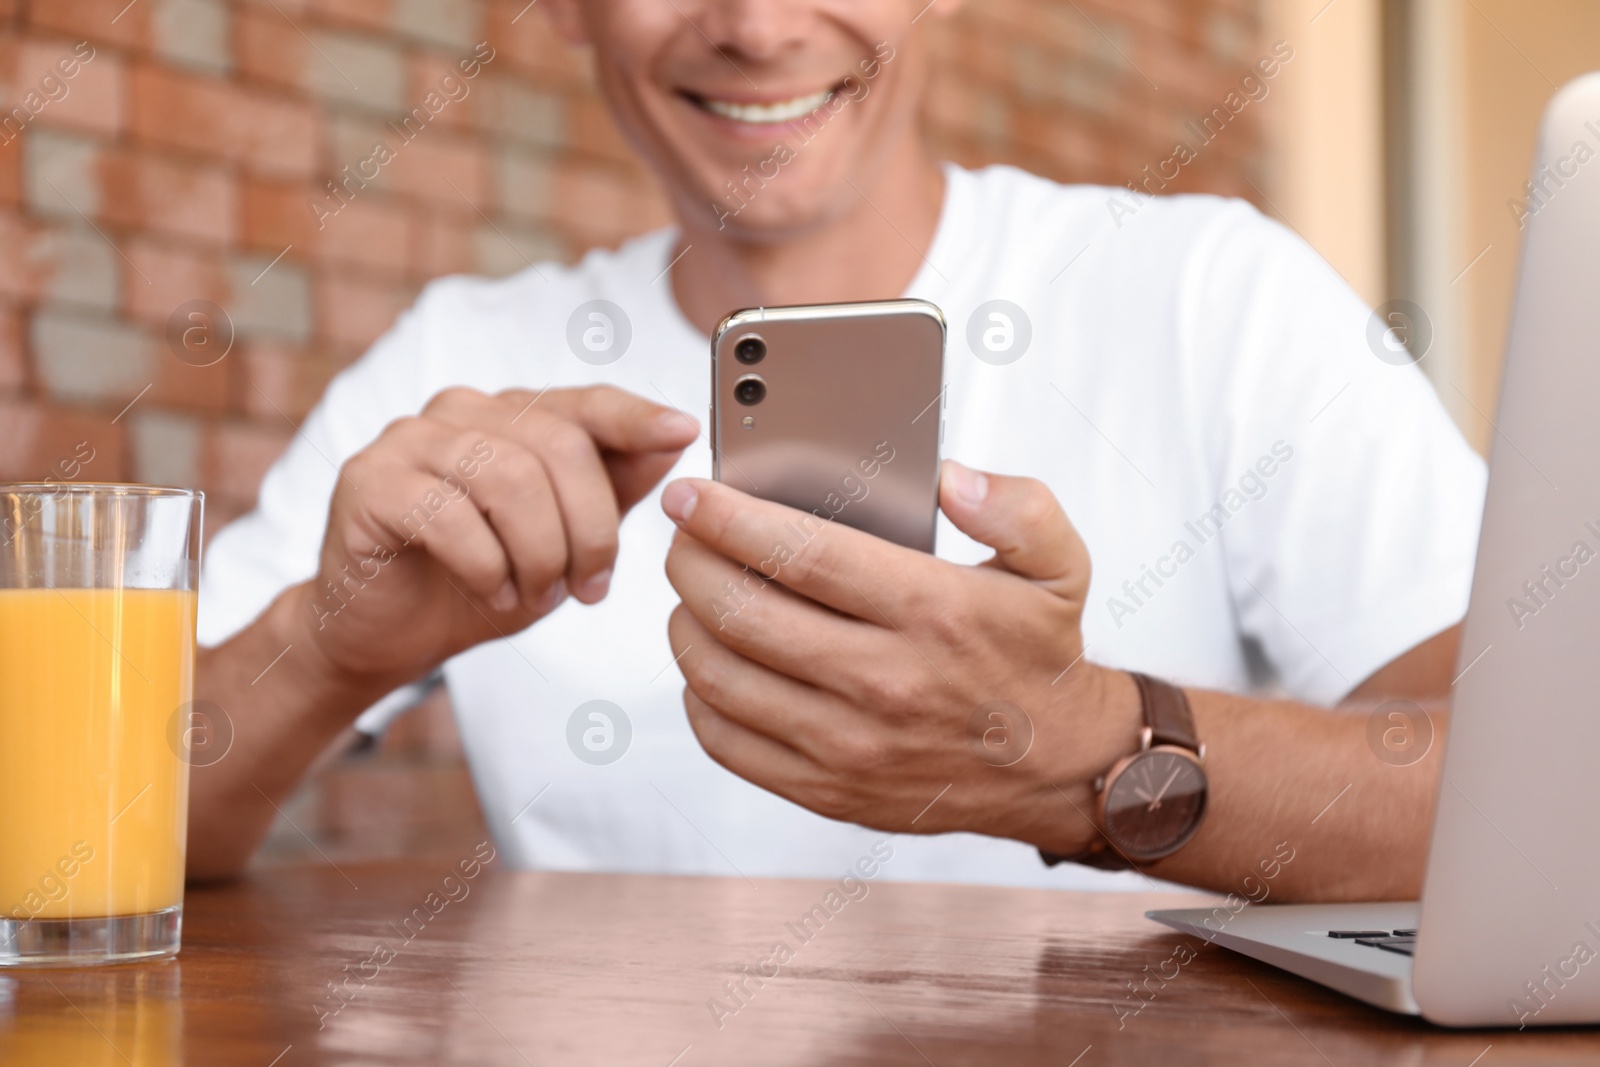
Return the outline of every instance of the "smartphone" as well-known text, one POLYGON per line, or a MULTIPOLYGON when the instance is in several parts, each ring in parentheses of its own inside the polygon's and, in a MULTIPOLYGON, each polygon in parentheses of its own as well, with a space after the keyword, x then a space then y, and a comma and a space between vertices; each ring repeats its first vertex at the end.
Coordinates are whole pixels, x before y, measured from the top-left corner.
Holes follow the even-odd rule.
POLYGON ((724 317, 712 339, 712 402, 710 418, 714 479, 758 497, 807 511, 824 521, 836 521, 907 547, 932 553, 938 504, 939 453, 943 433, 945 320, 937 306, 920 299, 747 309, 724 317))

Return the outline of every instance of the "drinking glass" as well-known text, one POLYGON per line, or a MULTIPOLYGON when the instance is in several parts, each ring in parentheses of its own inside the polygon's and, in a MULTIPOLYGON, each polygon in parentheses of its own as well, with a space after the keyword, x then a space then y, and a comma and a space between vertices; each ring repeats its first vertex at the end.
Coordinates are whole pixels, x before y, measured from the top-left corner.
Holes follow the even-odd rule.
POLYGON ((0 484, 0 967, 33 964, 78 965, 172 955, 180 948, 189 773, 187 724, 191 705, 203 494, 141 485, 0 484))

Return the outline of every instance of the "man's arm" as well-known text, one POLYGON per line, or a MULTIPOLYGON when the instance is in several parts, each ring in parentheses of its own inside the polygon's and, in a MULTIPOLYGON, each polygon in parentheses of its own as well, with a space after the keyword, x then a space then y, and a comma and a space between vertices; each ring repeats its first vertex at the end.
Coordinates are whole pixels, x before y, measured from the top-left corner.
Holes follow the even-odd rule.
POLYGON ((192 769, 187 872, 195 879, 236 874, 254 853, 284 798, 319 754, 378 698, 475 644, 523 631, 570 595, 584 604, 598 602, 608 591, 620 518, 662 478, 699 429, 689 417, 610 387, 486 396, 465 389, 441 392, 418 417, 398 420, 344 466, 334 492, 316 579, 283 592, 257 620, 226 643, 197 656, 195 695, 224 709, 234 728, 233 746, 218 763, 192 769))
POLYGON ((1429 639, 1374 673, 1338 709, 1326 710, 1289 702, 1270 702, 1209 691, 1188 691, 1200 737, 1210 740, 1207 770, 1212 784, 1207 819, 1193 841, 1176 854, 1145 869, 1154 876, 1253 897, 1264 887, 1283 900, 1405 900, 1418 898, 1435 803, 1448 718, 1446 702, 1460 638, 1459 624, 1429 639), (1378 707, 1388 700, 1403 700, 1402 718, 1392 719, 1378 707), (1293 849, 1294 861, 1271 867, 1280 842, 1293 849), (1378 730, 1370 728, 1373 714, 1382 716, 1378 730), (1279 870, 1271 881, 1263 878, 1266 869, 1279 870), (1426 728, 1415 718, 1425 713, 1426 728))
POLYGON ((204 880, 234 875, 247 864, 278 811, 277 804, 293 790, 308 767, 350 726, 355 716, 405 680, 402 674, 392 687, 381 678, 350 675, 326 659, 309 632, 311 583, 303 583, 282 593, 258 620, 224 644, 198 652, 195 669, 195 694, 231 711, 232 743, 223 760, 191 769, 187 872, 191 879, 204 880))
MULTIPOLYGON (((941 480, 941 507, 956 526, 996 552, 986 566, 962 567, 704 481, 675 481, 663 492, 663 507, 682 529, 668 558, 668 574, 683 601, 671 619, 671 637, 688 684, 685 700, 690 722, 708 753, 735 772, 823 815, 899 832, 971 831, 1014 838, 1062 855, 1081 853, 1095 838, 1093 780, 1136 749, 1142 718, 1132 677, 1085 660, 1080 625, 1089 572, 1088 552, 1046 487, 1034 480, 986 475, 947 462, 941 480), (999 699, 1021 709, 1028 732, 1026 756, 1000 767, 982 757, 986 704, 999 699)), ((1177 854, 1147 868, 1151 875, 1260 899, 1264 873, 1277 899, 1381 899, 1413 896, 1417 892, 1437 782, 1444 718, 1433 707, 1435 737, 1425 756, 1406 767, 1386 760, 1368 743, 1369 716, 1377 697, 1440 700, 1447 691, 1456 633, 1443 633, 1371 677, 1339 710, 1195 690, 1190 694, 1200 736, 1207 744, 1211 799, 1203 830, 1177 854)))

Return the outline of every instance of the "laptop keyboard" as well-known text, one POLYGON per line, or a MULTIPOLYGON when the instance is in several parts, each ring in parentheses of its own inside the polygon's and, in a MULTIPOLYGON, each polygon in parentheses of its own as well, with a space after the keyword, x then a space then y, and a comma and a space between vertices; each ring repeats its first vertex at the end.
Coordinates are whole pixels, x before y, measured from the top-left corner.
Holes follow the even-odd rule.
POLYGON ((1353 940, 1357 944, 1373 947, 1407 956, 1413 956, 1417 932, 1414 928, 1391 930, 1330 930, 1327 935, 1332 938, 1353 940))

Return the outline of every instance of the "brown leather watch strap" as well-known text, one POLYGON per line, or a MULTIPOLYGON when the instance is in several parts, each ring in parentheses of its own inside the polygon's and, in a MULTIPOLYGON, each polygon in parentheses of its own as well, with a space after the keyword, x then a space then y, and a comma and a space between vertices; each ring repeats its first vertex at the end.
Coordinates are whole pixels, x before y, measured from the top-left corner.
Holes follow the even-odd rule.
MULTIPOLYGON (((1144 725, 1151 731, 1150 744, 1183 747, 1203 756, 1204 748, 1197 738, 1192 713, 1186 696, 1180 688, 1140 672, 1128 671, 1135 682, 1139 694, 1144 725)), ((1066 862, 1110 870, 1132 869, 1135 865, 1113 847, 1104 833, 1100 833, 1088 848, 1076 855, 1062 855, 1039 850, 1042 860, 1050 867, 1066 862)))
POLYGON ((1171 745, 1185 748, 1198 753, 1201 746, 1196 734, 1192 713, 1186 696, 1180 688, 1139 672, 1129 672, 1138 687, 1145 724, 1152 732, 1152 745, 1171 745))

